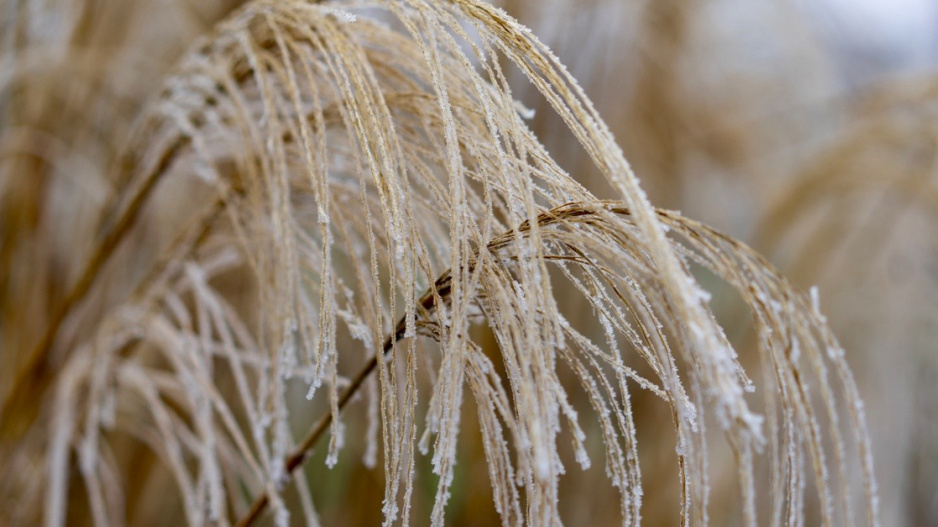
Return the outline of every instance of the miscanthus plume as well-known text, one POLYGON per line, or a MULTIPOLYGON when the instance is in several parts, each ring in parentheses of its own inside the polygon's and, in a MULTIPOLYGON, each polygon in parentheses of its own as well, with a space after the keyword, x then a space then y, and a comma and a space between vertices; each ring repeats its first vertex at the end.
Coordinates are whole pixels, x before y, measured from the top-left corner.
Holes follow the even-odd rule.
MULTIPOLYGON (((430 458, 436 491, 429 522, 444 525, 461 436, 481 435, 494 505, 505 525, 560 525, 563 473, 600 464, 618 493, 621 524, 641 524, 644 471, 678 471, 682 489, 675 502, 686 525, 707 525, 712 442, 726 442, 737 471, 739 516, 746 525, 875 525, 878 503, 863 408, 843 352, 812 296, 799 292, 748 247, 676 212, 652 208, 616 141, 577 83, 535 35, 497 8, 476 0, 392 0, 365 2, 249 1, 206 32, 154 87, 103 166, 81 167, 68 150, 19 165, 43 174, 50 238, 40 255, 71 269, 36 326, 3 324, 2 449, 0 495, 5 523, 125 525, 129 501, 154 500, 177 504, 189 525, 250 523, 268 514, 279 524, 319 522, 303 467, 315 448, 327 449, 326 465, 335 465, 350 437, 364 437, 364 463, 384 475, 384 524, 423 522, 412 507, 420 456, 430 458), (526 125, 530 112, 511 95, 510 72, 521 72, 560 117, 614 192, 613 200, 599 198, 558 165, 526 125), (640 466, 633 394, 652 393, 670 409, 677 466, 640 466), (749 308, 759 356, 740 360, 713 313, 701 276, 732 286, 749 308), (66 178, 73 171, 93 172, 107 187, 80 208, 66 178), (461 427, 462 410, 471 399, 479 427, 461 427), (601 449, 582 423, 594 419, 601 449), (150 457, 145 466, 133 465, 142 450, 150 457), (350 413, 366 416, 346 426, 350 413)), ((18 44, 44 36, 31 23, 42 18, 42 2, 7 2, 3 83, 11 87, 0 122, 8 132, 57 118, 28 108, 28 89, 51 64, 74 64, 79 78, 95 68, 66 37, 80 35, 89 12, 58 11, 62 45, 17 54, 18 44)), ((4 265, 8 276, 29 276, 28 259, 11 243, 4 265)), ((5 279, 4 312, 40 299, 10 295, 31 286, 5 279)), ((7 195, 20 195, 31 182, 12 172, 0 180, 7 195)), ((86 129, 94 118, 62 113, 86 129)))

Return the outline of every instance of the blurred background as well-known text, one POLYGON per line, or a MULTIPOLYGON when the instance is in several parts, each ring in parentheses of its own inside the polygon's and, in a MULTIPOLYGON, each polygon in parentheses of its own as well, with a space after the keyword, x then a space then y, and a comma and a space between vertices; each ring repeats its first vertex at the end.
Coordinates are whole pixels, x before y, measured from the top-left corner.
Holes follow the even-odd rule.
MULTIPOLYGON (((499 4, 535 32, 566 64, 612 129, 653 203, 709 224, 759 250, 803 291, 817 285, 822 309, 845 348, 866 405, 881 496, 883 526, 938 526, 938 195, 938 1, 929 0, 504 0, 499 4)), ((241 3, 236 0, 51 0, 35 2, 0 0, 0 317, 0 383, 8 382, 17 360, 11 352, 36 338, 48 320, 48 306, 59 302, 74 273, 66 262, 88 251, 58 227, 92 228, 116 184, 106 176, 136 115, 183 51, 241 3)), ((351 440, 336 469, 325 471, 321 450, 306 468, 323 525, 378 525, 384 475, 361 465, 363 446, 351 440)), ((662 403, 635 397, 645 487, 645 525, 676 525, 679 500, 670 417, 662 403)), ((484 465, 471 402, 467 404, 455 485, 446 518, 454 525, 497 524, 484 465)), ((530 125, 562 166, 601 197, 614 197, 566 129, 528 82, 516 74, 511 83, 518 101, 536 111, 530 125)), ((617 502, 599 466, 582 473, 574 469, 563 481, 569 525, 615 523, 617 502)), ((742 355, 754 345, 737 301, 714 285, 717 314, 742 355)), ((141 500, 128 504, 131 524, 173 525, 172 507, 141 500)), ((734 500, 732 467, 713 460, 715 511, 721 499, 734 500)), ((436 485, 426 477, 426 486, 415 497, 415 524, 427 518, 436 485)), ((740 520, 715 514, 714 524, 729 525, 740 520)), ((297 435, 308 427, 298 415, 297 435)))

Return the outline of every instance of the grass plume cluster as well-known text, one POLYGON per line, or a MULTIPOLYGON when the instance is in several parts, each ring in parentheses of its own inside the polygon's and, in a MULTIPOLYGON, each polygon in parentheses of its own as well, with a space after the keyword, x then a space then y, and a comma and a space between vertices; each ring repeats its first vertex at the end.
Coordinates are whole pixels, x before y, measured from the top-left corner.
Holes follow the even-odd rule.
MULTIPOLYGON (((79 6, 7 1, 4 47, 3 145, 2 349, 0 518, 7 524, 138 524, 163 508, 192 524, 246 525, 268 514, 280 525, 320 522, 311 491, 322 468, 300 470, 318 447, 330 467, 338 463, 347 436, 362 437, 363 463, 382 476, 381 516, 385 524, 444 523, 457 469, 459 441, 479 436, 495 511, 504 525, 561 525, 565 474, 599 464, 616 492, 620 523, 638 526, 645 512, 647 472, 672 470, 681 482, 672 502, 685 524, 708 525, 714 441, 730 451, 739 521, 747 525, 876 525, 878 501, 864 407, 842 350, 814 299, 800 292, 746 245, 672 211, 653 209, 612 134, 572 76, 534 34, 500 9, 476 0, 384 0, 365 2, 255 1, 239 6, 179 7, 195 41, 155 87, 130 74, 119 44, 156 37, 135 31, 134 4, 88 1, 79 6), (508 78, 522 75, 560 120, 616 200, 602 200, 556 162, 529 125, 530 113, 516 98, 508 78), (758 355, 741 361, 712 310, 701 276, 721 280, 737 292, 749 310, 758 355), (635 399, 640 391, 664 402, 677 463, 653 468, 641 463, 635 399), (428 478, 433 489, 424 519, 413 506, 428 478), (475 407, 477 429, 464 428, 466 407, 475 407), (67 83, 56 77, 65 66, 75 72, 67 83), (426 454, 434 477, 418 468, 426 454), (111 26, 126 19, 125 33, 111 26)), ((676 149, 667 130, 652 131, 656 145, 676 149)))

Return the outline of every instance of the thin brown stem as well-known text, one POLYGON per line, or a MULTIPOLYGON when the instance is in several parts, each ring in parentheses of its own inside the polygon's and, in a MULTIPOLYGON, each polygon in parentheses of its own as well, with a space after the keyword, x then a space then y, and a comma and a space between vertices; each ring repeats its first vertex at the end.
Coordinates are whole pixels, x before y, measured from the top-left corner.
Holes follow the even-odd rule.
MULTIPOLYGON (((325 432, 332 422, 334 417, 331 412, 324 415, 310 430, 303 440, 285 460, 286 473, 290 475, 307 460, 319 439, 325 432)), ((343 410, 377 366, 378 356, 373 356, 361 369, 342 393, 338 402, 339 411, 343 410)), ((248 512, 236 523, 236 527, 246 527, 252 524, 266 508, 270 500, 266 493, 257 498, 248 512)), ((405 334, 405 324, 402 319, 398 324, 393 335, 389 335, 384 343, 381 357, 384 358, 393 348, 395 343, 402 339, 405 334)), ((423 303, 425 308, 432 307, 432 296, 424 296, 431 299, 428 306, 426 299, 423 303)))

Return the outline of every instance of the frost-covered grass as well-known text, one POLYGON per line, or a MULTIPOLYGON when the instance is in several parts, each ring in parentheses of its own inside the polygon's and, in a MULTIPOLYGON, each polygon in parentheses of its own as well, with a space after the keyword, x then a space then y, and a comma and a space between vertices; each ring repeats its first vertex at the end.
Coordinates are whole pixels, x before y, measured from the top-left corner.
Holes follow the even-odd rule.
MULTIPOLYGON (((684 523, 877 525, 878 499, 865 411, 846 357, 813 296, 798 290, 748 246, 680 213, 653 208, 611 132, 573 77, 533 33, 500 9, 476 0, 381 0, 369 2, 270 0, 157 9, 145 2, 12 3, 1 6, 7 22, 0 30, 6 76, 0 121, 10 159, 0 166, 3 206, 0 449, 0 519, 9 524, 249 524, 259 521, 320 523, 315 497, 329 469, 360 474, 343 463, 352 451, 383 484, 380 499, 368 502, 385 524, 446 523, 447 504, 483 493, 503 524, 558 525, 574 507, 590 507, 591 490, 569 493, 562 486, 570 472, 587 471, 593 486, 612 489, 613 503, 596 521, 636 525, 664 495, 684 523), (609 194, 600 197, 557 163, 532 129, 545 110, 553 114, 609 194), (701 276, 726 285, 749 311, 730 328, 720 324, 701 276), (476 443, 471 465, 484 466, 483 489, 460 484, 461 443, 476 443), (509 86, 520 75, 535 89, 544 107, 532 116, 509 86), (670 427, 668 441, 641 432, 653 408, 670 427), (754 344, 742 358, 725 335, 747 327, 754 344), (667 466, 648 463, 644 450, 675 452, 667 466), (676 475, 677 489, 657 484, 662 472, 676 475)), ((647 129, 665 151, 682 148, 667 131, 647 129)), ((351 493, 334 498, 346 509, 362 508, 363 497, 351 493)), ((667 34, 683 31, 677 16, 664 19, 667 34)), ((669 82, 666 74, 650 79, 640 93, 669 82)))

